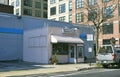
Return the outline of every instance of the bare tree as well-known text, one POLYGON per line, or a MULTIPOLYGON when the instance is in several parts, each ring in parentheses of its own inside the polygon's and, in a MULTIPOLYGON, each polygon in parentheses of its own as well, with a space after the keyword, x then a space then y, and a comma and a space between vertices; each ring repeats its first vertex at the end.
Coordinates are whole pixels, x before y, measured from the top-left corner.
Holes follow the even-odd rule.
POLYGON ((99 37, 99 33, 102 29, 101 30, 103 23, 111 21, 109 20, 112 19, 114 11, 115 11, 118 6, 119 2, 119 0, 109 0, 109 1, 101 3, 102 4, 97 4, 96 2, 96 5, 89 5, 88 2, 85 2, 85 9, 87 10, 88 14, 86 14, 87 18, 88 18, 88 22, 92 22, 92 26, 95 34, 95 39, 96 49, 96 53, 98 53, 99 45, 99 40, 98 42, 99 37))

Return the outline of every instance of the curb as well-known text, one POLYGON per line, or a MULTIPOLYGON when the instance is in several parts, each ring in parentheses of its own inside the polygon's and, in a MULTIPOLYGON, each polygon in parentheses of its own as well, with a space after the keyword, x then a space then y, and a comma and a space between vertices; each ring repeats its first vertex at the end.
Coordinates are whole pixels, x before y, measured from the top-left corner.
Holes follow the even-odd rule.
POLYGON ((100 69, 102 67, 89 67, 85 68, 81 68, 76 71, 82 71, 94 69, 100 69))

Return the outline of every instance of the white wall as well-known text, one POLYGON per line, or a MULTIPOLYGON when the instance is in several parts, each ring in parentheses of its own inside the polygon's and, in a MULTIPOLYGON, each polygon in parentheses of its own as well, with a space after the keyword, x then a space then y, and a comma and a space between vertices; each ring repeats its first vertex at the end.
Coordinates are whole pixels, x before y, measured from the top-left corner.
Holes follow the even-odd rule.
POLYGON ((49 60, 48 55, 48 43, 47 39, 48 41, 47 28, 45 27, 43 28, 41 28, 29 30, 25 30, 24 34, 24 38, 23 45, 24 43, 23 50, 23 59, 24 61, 33 62, 47 64, 49 60))

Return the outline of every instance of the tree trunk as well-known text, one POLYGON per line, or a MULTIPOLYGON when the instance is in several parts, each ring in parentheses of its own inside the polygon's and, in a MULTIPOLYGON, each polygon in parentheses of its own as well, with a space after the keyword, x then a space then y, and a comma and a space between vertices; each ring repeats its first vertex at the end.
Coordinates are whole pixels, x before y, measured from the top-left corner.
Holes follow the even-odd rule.
POLYGON ((96 46, 96 51, 94 52, 96 52, 95 56, 98 52, 99 46, 99 28, 96 28, 95 36, 96 36, 95 40, 96 46))

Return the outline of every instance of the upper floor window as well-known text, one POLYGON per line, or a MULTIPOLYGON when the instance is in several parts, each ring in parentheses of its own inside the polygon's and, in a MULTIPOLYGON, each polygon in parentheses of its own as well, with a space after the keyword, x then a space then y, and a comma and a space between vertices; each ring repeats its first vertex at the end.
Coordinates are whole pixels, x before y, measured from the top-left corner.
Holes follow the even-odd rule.
POLYGON ((47 3, 44 3, 43 7, 45 11, 46 9, 47 11, 47 3))
POLYGON ((35 10, 35 16, 37 17, 41 17, 41 13, 40 10, 35 10))
POLYGON ((56 13, 56 7, 52 7, 51 9, 50 7, 50 15, 55 15, 56 13))
POLYGON ((107 23, 103 24, 102 28, 103 34, 113 34, 113 23, 107 23))
POLYGON ((111 44, 110 41, 110 39, 103 39, 103 45, 110 44, 111 44))
POLYGON ((107 6, 109 7, 103 8, 103 17, 105 18, 109 18, 113 17, 113 10, 112 6, 107 6))
POLYGON ((56 21, 56 18, 54 18, 50 20, 55 21, 56 21))
POLYGON ((19 0, 16 0, 16 6, 19 6, 20 3, 19 0))
POLYGON ((72 11, 72 1, 70 1, 69 4, 69 11, 72 11))
POLYGON ((97 4, 97 0, 88 0, 88 4, 90 5, 94 5, 97 4))
POLYGON ((97 16, 97 9, 92 9, 88 11, 88 21, 92 21, 96 20, 97 16))
POLYGON ((33 10, 29 9, 24 8, 23 13, 24 11, 24 15, 28 15, 32 16, 32 11, 33 10))
POLYGON ((19 15, 19 9, 20 8, 16 9, 16 15, 19 15))
POLYGON ((69 22, 72 22, 72 14, 70 14, 69 17, 69 22))
POLYGON ((120 15, 120 3, 118 7, 119 17, 120 15))
POLYGON ((14 6, 14 2, 13 3, 12 1, 11 6, 14 6))
POLYGON ((24 0, 24 5, 27 6, 32 7, 32 0, 24 0))
POLYGON ((77 0, 76 3, 76 8, 80 8, 84 7, 84 0, 77 0))
POLYGON ((61 16, 63 17, 59 17, 59 21, 60 21, 64 22, 65 20, 65 16, 61 16))
POLYGON ((64 0, 60 0, 58 1, 62 1, 64 0))
POLYGON ((50 0, 50 4, 56 3, 56 0, 50 0))
POLYGON ((108 2, 112 0, 102 0, 103 4, 104 2, 108 2))
POLYGON ((76 22, 78 23, 79 22, 83 22, 84 17, 83 13, 77 13, 76 16, 76 22))
POLYGON ((35 2, 35 8, 41 9, 39 8, 41 8, 41 3, 39 2, 35 2))
POLYGON ((47 18, 47 12, 44 12, 43 15, 44 18, 47 18))
POLYGON ((60 6, 59 4, 59 13, 65 13, 65 8, 66 10, 65 4, 61 4, 60 6))

